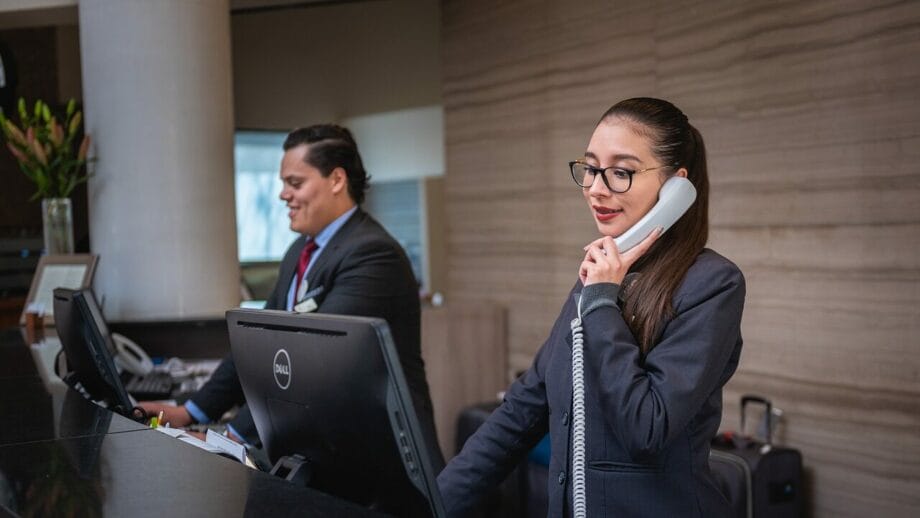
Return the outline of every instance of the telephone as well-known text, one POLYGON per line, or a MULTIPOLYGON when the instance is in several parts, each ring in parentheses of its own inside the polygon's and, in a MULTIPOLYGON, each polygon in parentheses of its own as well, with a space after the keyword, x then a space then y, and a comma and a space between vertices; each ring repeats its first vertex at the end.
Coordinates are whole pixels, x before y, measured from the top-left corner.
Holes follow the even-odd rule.
POLYGON ((117 366, 135 375, 143 377, 149 374, 154 368, 153 362, 140 346, 128 338, 118 333, 110 333, 115 349, 114 359, 117 366))
MULTIPOLYGON (((584 340, 581 317, 581 298, 579 297, 576 316, 571 323, 572 339, 572 373, 573 395, 572 428, 573 432, 572 453, 573 517, 578 518, 585 518, 587 514, 587 504, 585 471, 586 463, 586 430, 583 341, 584 340)), ((662 227, 662 232, 668 230, 690 207, 694 203, 697 193, 692 183, 685 177, 673 176, 664 183, 659 192, 659 199, 655 206, 634 225, 615 240, 619 252, 624 252, 634 247, 644 239, 657 227, 662 227)))
POLYGON ((634 247, 644 239, 657 227, 662 227, 662 232, 667 230, 686 212, 696 199, 696 190, 692 183, 686 178, 678 176, 673 176, 664 183, 659 192, 659 199, 655 206, 633 226, 614 240, 620 253, 624 252, 634 247))

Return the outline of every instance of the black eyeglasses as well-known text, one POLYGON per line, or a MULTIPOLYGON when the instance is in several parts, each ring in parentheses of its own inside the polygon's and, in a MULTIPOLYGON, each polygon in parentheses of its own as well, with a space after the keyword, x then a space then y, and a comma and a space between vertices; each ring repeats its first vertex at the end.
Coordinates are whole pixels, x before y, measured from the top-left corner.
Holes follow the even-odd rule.
POLYGON ((638 170, 631 170, 620 167, 615 167, 600 168, 592 166, 582 161, 576 160, 569 163, 571 174, 574 181, 582 188, 590 188, 593 184, 597 176, 601 177, 604 184, 611 192, 618 193, 624 193, 628 191, 631 186, 633 175, 648 171, 669 167, 673 166, 659 166, 638 170))

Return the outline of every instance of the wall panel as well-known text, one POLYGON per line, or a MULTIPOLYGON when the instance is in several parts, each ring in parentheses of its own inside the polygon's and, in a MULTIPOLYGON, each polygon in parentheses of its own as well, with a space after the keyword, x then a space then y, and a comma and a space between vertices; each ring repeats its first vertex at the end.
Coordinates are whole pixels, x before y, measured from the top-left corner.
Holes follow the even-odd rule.
POLYGON ((597 235, 580 193, 567 174, 565 162, 581 155, 598 117, 612 102, 638 94, 665 97, 682 107, 706 138, 712 181, 710 246, 734 260, 747 275, 748 295, 743 327, 746 343, 739 371, 726 388, 724 428, 737 428, 737 396, 748 391, 767 394, 786 412, 781 438, 803 451, 809 472, 812 516, 910 516, 920 512, 920 289, 920 51, 920 3, 907 1, 719 2, 687 1, 626 2, 525 0, 501 1, 442 1, 443 90, 447 175, 445 179, 450 297, 464 301, 490 300, 507 307, 510 372, 526 368, 546 335, 576 275, 582 247, 597 235))

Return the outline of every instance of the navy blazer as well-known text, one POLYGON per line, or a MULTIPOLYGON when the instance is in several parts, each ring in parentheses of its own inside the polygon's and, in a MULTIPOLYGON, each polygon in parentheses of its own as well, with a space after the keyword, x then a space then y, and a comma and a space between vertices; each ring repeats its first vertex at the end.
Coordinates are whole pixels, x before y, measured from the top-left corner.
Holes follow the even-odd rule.
MULTIPOLYGON (((710 442, 721 422, 722 388, 737 368, 742 344, 740 327, 745 291, 743 274, 731 261, 706 248, 691 267, 673 298, 674 317, 667 322, 658 341, 649 353, 644 356, 617 307, 604 306, 591 311, 583 319, 586 408, 586 484, 588 517, 718 517, 731 515, 727 500, 720 492, 708 468, 710 442)), ((577 299, 582 287, 579 281, 572 290, 549 336, 537 354, 531 368, 510 386, 502 403, 439 476, 438 481, 449 516, 465 516, 485 490, 496 486, 532 447, 549 431, 551 442, 548 489, 549 517, 571 514, 570 460, 572 391, 570 323, 575 316, 577 299)))

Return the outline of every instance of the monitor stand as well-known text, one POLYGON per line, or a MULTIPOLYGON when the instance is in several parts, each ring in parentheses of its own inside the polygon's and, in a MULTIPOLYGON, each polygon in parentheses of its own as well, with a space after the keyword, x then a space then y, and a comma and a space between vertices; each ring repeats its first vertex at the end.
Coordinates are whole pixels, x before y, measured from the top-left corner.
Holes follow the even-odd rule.
POLYGON ((281 457, 275 464, 269 474, 283 478, 300 486, 307 487, 310 483, 312 472, 309 461, 303 456, 299 454, 281 457))

